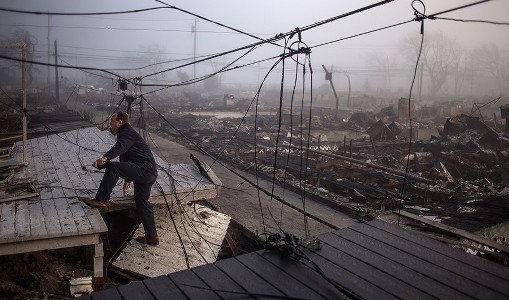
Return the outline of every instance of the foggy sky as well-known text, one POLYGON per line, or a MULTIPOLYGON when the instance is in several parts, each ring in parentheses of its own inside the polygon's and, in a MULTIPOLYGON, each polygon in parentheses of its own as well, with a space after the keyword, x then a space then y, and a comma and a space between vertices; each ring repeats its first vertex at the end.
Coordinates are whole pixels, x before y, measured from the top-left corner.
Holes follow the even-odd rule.
MULTIPOLYGON (((60 57, 70 64, 89 67, 106 68, 127 68, 145 66, 155 59, 168 60, 189 58, 193 56, 194 37, 191 28, 197 19, 196 56, 218 53, 251 44, 257 40, 173 9, 162 9, 153 11, 120 15, 88 16, 53 16, 49 17, 51 53, 54 40, 58 40, 60 57), (159 55, 152 52, 164 53, 159 55)), ((269 37, 311 24, 375 3, 375 1, 289 1, 243 1, 225 0, 219 1, 201 0, 165 2, 179 8, 263 38, 269 37)), ((408 24, 325 46, 313 48, 311 57, 313 68, 323 76, 321 65, 334 66, 334 70, 347 70, 357 74, 369 73, 374 67, 370 57, 376 55, 385 57, 410 70, 413 64, 401 57, 401 41, 408 35, 419 35, 420 24, 416 22, 408 24)), ((309 47, 363 32, 409 20, 414 18, 411 1, 398 0, 302 33, 302 39, 309 47)), ((456 40, 467 49, 484 44, 495 43, 501 47, 508 47, 509 26, 457 22, 438 20, 425 20, 425 33, 440 31, 456 40)), ((164 6, 156 1, 47 1, 0 1, 0 7, 36 11, 67 12, 95 12, 118 11, 164 6)), ((47 63, 48 37, 48 17, 4 12, 0 12, 0 32, 3 37, 8 36, 12 30, 22 28, 33 34, 38 40, 36 60, 47 63)), ((509 1, 498 0, 442 15, 444 17, 508 22, 509 1)), ((223 75, 223 82, 232 83, 236 81, 258 83, 273 62, 267 62, 223 75)), ((237 64, 243 64, 282 54, 282 48, 272 45, 262 45, 237 64)), ((245 52, 241 51, 196 66, 197 77, 212 72, 245 52)), ((427 15, 475 1, 435 1, 425 1, 427 15)), ((140 76, 159 70, 153 67, 137 71, 114 71, 127 76, 140 76)), ((158 79, 165 80, 176 80, 175 70, 158 79)), ((194 67, 187 67, 181 70, 192 76, 194 67)), ((166 65, 171 68, 179 63, 166 65)), ((279 71, 273 78, 281 76, 279 71)), ((64 75, 72 72, 63 70, 64 75)))

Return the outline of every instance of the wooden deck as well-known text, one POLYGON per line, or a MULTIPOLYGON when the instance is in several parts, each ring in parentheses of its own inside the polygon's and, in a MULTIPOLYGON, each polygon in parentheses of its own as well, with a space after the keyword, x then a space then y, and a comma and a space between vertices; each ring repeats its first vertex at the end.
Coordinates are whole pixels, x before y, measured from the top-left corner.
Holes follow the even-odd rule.
POLYGON ((279 297, 297 299, 340 299, 344 298, 363 299, 509 299, 509 272, 508 268, 469 254, 413 232, 379 221, 372 221, 318 236, 322 248, 318 250, 302 248, 308 259, 293 260, 274 250, 263 250, 219 261, 195 268, 149 279, 93 293, 81 298, 95 300, 110 299, 243 299, 279 297))
MULTIPOLYGON (((18 169, 10 185, 3 185, 0 194, 0 255, 4 255, 52 249, 91 245, 94 249, 94 277, 103 277, 103 249, 100 234, 109 230, 97 209, 91 209, 79 200, 79 196, 94 197, 103 173, 90 165, 114 144, 116 138, 108 132, 92 127, 28 140, 27 149, 29 164, 24 169, 18 169), (27 186, 26 191, 18 191, 23 185, 27 186), (83 150, 75 144, 91 149, 83 150)), ((217 197, 218 187, 200 175, 199 171, 185 164, 174 165, 170 166, 155 155, 159 168, 158 181, 169 200, 177 198, 186 201, 217 197)), ((133 203, 132 196, 123 193, 120 180, 112 195, 111 205, 133 203)), ((164 201, 161 193, 154 184, 150 201, 156 203, 164 201)), ((12 161, 22 161, 22 145, 18 142, 12 161)))
MULTIPOLYGON (((28 151, 29 161, 28 172, 36 187, 40 192, 41 199, 88 197, 94 197, 104 171, 93 168, 91 164, 109 150, 115 142, 115 137, 107 131, 101 131, 95 127, 91 127, 28 140, 28 151), (91 150, 86 150, 77 146, 78 145, 91 150)), ((154 154, 156 162, 159 166, 157 181, 161 186, 168 199, 174 200, 175 194, 180 200, 188 201, 218 197, 218 186, 211 183, 207 178, 203 178, 197 169, 187 164, 170 165, 154 154)), ((118 204, 133 203, 132 196, 123 192, 120 180, 111 196, 112 205, 118 204)), ((155 184, 152 189, 150 202, 155 203, 164 203, 164 198, 155 184)), ((22 145, 18 145, 19 150, 22 145)))

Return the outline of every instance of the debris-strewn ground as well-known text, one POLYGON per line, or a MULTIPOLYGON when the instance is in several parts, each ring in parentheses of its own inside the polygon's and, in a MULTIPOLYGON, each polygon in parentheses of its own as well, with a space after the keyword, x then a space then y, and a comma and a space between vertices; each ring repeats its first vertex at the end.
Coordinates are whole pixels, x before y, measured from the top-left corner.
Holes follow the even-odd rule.
POLYGON ((4 256, 0 256, 0 299, 65 299, 69 297, 69 279, 76 277, 88 276, 92 275, 91 266, 86 264, 86 252, 84 248, 68 248, 70 249, 52 250, 4 256))
MULTIPOLYGON (((210 204, 221 212, 231 215, 234 222, 238 222, 237 236, 251 232, 251 238, 264 231, 273 232, 282 229, 297 236, 314 235, 329 231, 329 227, 308 219, 254 188, 243 179, 233 174, 219 163, 197 151, 197 147, 203 148, 222 163, 234 168, 244 177, 299 207, 305 206, 307 211, 340 227, 346 227, 355 223, 357 219, 368 219, 376 218, 412 229, 417 229, 465 249, 465 243, 411 221, 400 219, 390 211, 399 208, 457 228, 477 233, 502 244, 508 244, 507 222, 509 214, 509 140, 503 133, 504 126, 498 121, 462 113, 446 117, 431 109, 415 112, 421 119, 413 123, 411 150, 408 150, 411 132, 408 120, 400 120, 387 107, 372 113, 342 113, 339 120, 324 113, 302 123, 301 117, 284 114, 281 124, 274 115, 248 116, 240 125, 240 119, 223 119, 179 113, 177 108, 173 107, 165 116, 179 132, 152 112, 145 113, 146 125, 153 150, 170 163, 190 162, 189 153, 210 165, 225 185, 217 199, 210 200, 210 204), (402 191, 402 174, 391 170, 405 170, 408 161, 408 170, 415 178, 408 178, 402 191), (361 161, 366 164, 352 163, 344 157, 361 161)), ((85 249, 77 248, 0 257, 0 283, 0 299, 56 299, 69 297, 69 278, 90 274, 91 266, 86 263, 85 249)), ((249 250, 257 246, 244 242, 237 250, 249 250)), ((81 109, 80 115, 91 120, 94 113, 81 109)), ((45 109, 68 116, 74 114, 62 109, 45 109)), ((95 121, 107 120, 108 112, 101 111, 95 121)), ((132 120, 135 125, 140 116, 135 113, 132 120)), ((44 127, 40 127, 39 134, 44 134, 44 127)), ((45 115, 44 120, 54 120, 45 115)), ((224 255, 233 255, 230 250, 224 255)))

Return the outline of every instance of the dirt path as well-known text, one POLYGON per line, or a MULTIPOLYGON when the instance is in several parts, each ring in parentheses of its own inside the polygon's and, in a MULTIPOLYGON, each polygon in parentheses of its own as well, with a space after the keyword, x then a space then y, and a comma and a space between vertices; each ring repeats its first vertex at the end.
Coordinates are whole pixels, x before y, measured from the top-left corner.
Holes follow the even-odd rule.
MULTIPOLYGON (((273 233, 279 229, 271 216, 271 212, 278 223, 283 215, 281 226, 284 231, 305 238, 304 219, 302 214, 287 206, 282 207, 281 203, 261 192, 259 201, 257 189, 229 170, 217 163, 211 168, 225 185, 220 191, 219 198, 208 200, 223 212, 232 216, 233 219, 254 233, 260 233, 264 231, 264 222, 266 231, 273 233), (263 219, 260 209, 260 201, 263 208, 263 219)), ((157 146, 151 145, 153 151, 169 163, 185 163, 194 165, 189 157, 191 153, 210 166, 214 160, 195 151, 190 150, 179 144, 155 135, 150 134, 157 146)), ((357 221, 344 214, 322 204, 317 203, 310 199, 306 199, 306 211, 323 220, 342 228, 354 225, 357 221)), ((302 209, 301 195, 283 189, 276 185, 274 194, 302 209)), ((313 236, 322 233, 334 230, 314 220, 308 218, 309 233, 313 236)), ((259 179, 259 185, 268 191, 272 190, 272 183, 266 180, 259 179)), ((256 176, 238 171, 252 182, 256 182, 256 176)))

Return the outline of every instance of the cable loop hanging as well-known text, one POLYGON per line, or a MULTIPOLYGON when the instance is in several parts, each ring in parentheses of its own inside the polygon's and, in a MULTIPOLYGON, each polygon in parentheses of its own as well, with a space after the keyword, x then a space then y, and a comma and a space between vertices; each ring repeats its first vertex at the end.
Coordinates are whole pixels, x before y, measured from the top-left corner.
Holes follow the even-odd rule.
POLYGON ((413 0, 411 4, 411 6, 414 11, 415 18, 414 20, 418 22, 420 22, 421 26, 420 33, 422 36, 424 33, 424 20, 427 19, 433 19, 431 20, 437 19, 433 16, 428 16, 425 14, 426 10, 425 4, 420 0, 413 0), (423 11, 421 13, 414 5, 415 1, 416 2, 420 3, 423 7, 423 11))

